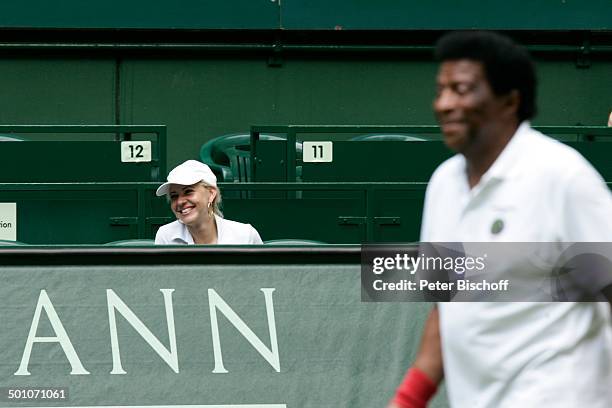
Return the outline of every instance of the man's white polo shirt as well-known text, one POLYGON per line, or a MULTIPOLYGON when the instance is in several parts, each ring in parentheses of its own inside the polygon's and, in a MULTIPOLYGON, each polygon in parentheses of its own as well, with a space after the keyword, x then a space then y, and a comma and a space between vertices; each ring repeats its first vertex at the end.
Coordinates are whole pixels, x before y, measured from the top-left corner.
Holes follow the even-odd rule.
MULTIPOLYGON (((609 304, 603 303, 439 303, 445 377, 451 406, 481 408, 578 407, 603 408, 612 406, 612 326, 609 304)), ((473 189, 468 188, 465 157, 457 155, 446 161, 434 172, 427 189, 421 236, 423 242, 612 242, 612 197, 602 178, 583 157, 574 150, 535 131, 525 122, 519 128, 499 157, 473 189)))
MULTIPOLYGON (((223 245, 263 244, 259 234, 253 226, 249 224, 240 223, 222 218, 215 215, 218 236, 216 244, 223 245)), ((158 231, 155 238, 155 244, 168 245, 179 245, 184 244, 193 245, 194 241, 186 226, 177 220, 168 224, 161 226, 158 231)))

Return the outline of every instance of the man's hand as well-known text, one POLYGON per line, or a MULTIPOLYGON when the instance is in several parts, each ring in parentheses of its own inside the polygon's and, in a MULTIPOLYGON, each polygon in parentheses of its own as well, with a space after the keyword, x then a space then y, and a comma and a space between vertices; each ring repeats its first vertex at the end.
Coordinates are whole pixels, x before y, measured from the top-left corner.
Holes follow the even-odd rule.
POLYGON ((420 347, 415 360, 414 366, 423 372, 435 385, 439 384, 443 377, 443 365, 441 343, 439 325, 439 315, 438 308, 434 307, 430 313, 424 327, 420 347))
POLYGON ((399 387, 393 399, 390 403, 387 408, 425 408, 430 398, 436 393, 437 386, 443 377, 443 368, 439 326, 439 316, 438 309, 434 308, 431 312, 426 322, 423 333, 419 350, 414 364, 408 371, 402 383, 399 387))

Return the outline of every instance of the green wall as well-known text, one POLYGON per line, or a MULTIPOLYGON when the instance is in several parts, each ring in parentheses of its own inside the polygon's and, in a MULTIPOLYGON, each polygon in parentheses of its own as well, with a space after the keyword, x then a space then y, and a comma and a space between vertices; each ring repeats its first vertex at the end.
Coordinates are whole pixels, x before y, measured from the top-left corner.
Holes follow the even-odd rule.
MULTIPOLYGON (((415 58, 369 54, 345 56, 341 54, 286 56, 279 67, 268 66, 267 56, 196 56, 189 54, 153 57, 130 55, 118 59, 111 55, 99 56, 88 54, 64 56, 51 52, 43 57, 27 56, 6 56, 0 60, 0 86, 4 93, 0 101, 0 124, 166 124, 168 128, 168 164, 172 166, 188 158, 196 158, 202 143, 215 136, 235 132, 247 132, 252 124, 435 124, 431 111, 436 65, 426 56, 415 58)), ((542 125, 604 125, 612 103, 612 59, 594 59, 589 68, 577 68, 573 58, 545 59, 538 60, 540 83, 540 113, 535 123, 542 125)))
POLYGON ((38 57, 34 56, 14 57, 3 55, 0 59, 0 86, 2 93, 0 100, 0 124, 114 124, 115 110, 114 98, 115 66, 114 60, 109 58, 58 57, 54 56, 38 57))
POLYGON ((24 28, 87 28, 216 29, 220 28, 233 29, 322 29, 327 30, 342 29, 463 29, 476 27, 494 29, 604 29, 612 27, 610 2, 606 0, 585 0, 581 1, 555 0, 543 0, 532 2, 516 0, 490 0, 485 3, 475 0, 439 0, 428 2, 413 0, 379 0, 375 2, 360 0, 336 0, 332 2, 325 0, 183 0, 179 2, 171 2, 155 0, 94 0, 85 2, 78 0, 49 1, 45 0, 24 0, 0 3, 0 27, 24 28))

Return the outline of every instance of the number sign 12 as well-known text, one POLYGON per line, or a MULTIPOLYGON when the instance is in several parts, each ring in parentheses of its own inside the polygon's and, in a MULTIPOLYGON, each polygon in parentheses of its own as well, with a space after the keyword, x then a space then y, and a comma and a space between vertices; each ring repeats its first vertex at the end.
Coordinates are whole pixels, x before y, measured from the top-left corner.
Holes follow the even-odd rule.
POLYGON ((121 162, 151 162, 151 141, 122 141, 121 144, 121 162))
POLYGON ((303 162, 332 162, 333 158, 333 145, 331 141, 303 141, 303 162))

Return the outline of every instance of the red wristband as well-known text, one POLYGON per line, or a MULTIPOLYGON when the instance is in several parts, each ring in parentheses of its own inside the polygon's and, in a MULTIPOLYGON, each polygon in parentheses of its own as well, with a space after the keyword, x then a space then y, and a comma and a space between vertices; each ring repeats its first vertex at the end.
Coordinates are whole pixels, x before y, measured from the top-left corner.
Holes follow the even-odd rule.
POLYGON ((427 375, 417 368, 413 367, 408 370, 408 371, 402 383, 397 390, 393 402, 403 408, 425 408, 428 402, 435 393, 437 389, 437 386, 427 375))

